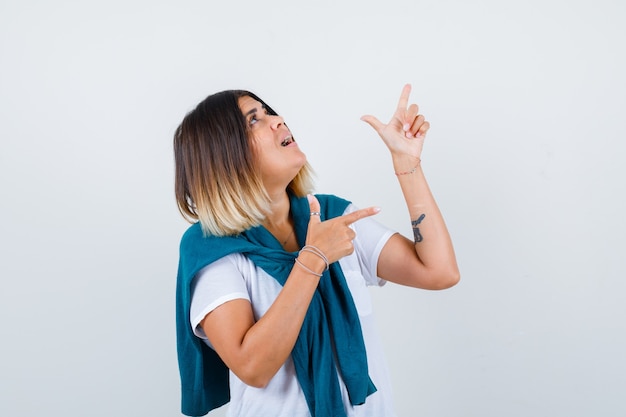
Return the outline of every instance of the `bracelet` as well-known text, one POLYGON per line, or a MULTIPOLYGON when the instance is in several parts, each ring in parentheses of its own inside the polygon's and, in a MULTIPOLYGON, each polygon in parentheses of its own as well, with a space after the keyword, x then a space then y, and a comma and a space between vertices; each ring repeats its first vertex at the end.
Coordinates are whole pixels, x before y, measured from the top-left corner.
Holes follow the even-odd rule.
POLYGON ((314 254, 321 258, 324 262, 326 265, 324 272, 325 271, 329 269, 329 262, 327 258, 322 251, 318 248, 314 246, 310 245, 306 245, 299 251, 302 252, 309 252, 314 254))
POLYGON ((317 273, 304 265, 298 258, 295 258, 295 263, 308 272, 312 274, 321 278, 323 274, 317 273))
POLYGON ((409 171, 399 172, 395 172, 395 175, 398 176, 411 174, 415 172, 420 165, 421 163, 421 159, 419 158, 416 166, 410 170, 409 171))

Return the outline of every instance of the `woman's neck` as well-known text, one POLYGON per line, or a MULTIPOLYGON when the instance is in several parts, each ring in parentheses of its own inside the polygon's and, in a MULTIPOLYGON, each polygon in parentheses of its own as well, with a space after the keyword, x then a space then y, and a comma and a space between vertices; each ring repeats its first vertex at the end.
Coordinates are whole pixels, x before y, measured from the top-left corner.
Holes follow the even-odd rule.
POLYGON ((286 191, 284 191, 281 193, 270 194, 270 212, 266 214, 266 218, 265 223, 270 226, 281 226, 289 221, 290 206, 290 202, 289 197, 286 191))
POLYGON ((267 215, 263 225, 281 244, 287 250, 293 251, 298 249, 297 240, 295 236, 293 221, 290 215, 290 201, 289 196, 286 191, 270 195, 271 201, 270 211, 267 215))

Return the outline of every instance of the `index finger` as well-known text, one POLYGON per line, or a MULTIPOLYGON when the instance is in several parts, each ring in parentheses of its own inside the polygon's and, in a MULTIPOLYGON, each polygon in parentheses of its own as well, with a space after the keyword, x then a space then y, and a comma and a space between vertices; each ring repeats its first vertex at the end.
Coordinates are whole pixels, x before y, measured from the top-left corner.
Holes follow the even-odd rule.
POLYGON ((351 213, 341 216, 342 219, 347 226, 359 220, 379 213, 381 209, 378 207, 370 207, 368 208, 360 209, 351 213))
POLYGON ((398 111, 406 111, 411 90, 411 86, 410 84, 406 84, 403 88, 400 97, 397 108, 398 111))

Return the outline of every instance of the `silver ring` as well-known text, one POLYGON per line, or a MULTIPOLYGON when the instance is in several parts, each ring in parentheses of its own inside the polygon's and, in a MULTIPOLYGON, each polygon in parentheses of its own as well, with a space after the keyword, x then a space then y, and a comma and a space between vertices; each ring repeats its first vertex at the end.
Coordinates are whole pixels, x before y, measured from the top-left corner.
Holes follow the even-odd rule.
POLYGON ((319 216, 322 214, 319 212, 311 212, 310 215, 313 216, 319 216))

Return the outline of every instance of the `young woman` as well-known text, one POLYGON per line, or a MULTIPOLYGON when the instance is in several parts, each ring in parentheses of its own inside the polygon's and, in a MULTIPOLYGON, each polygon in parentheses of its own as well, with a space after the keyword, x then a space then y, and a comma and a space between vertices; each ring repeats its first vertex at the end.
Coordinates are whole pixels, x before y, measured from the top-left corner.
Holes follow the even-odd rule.
POLYGON ((429 125, 415 104, 408 105, 411 86, 405 85, 392 120, 386 124, 371 116, 362 117, 380 136, 391 153, 394 170, 400 184, 414 230, 413 241, 378 224, 372 217, 379 211, 376 207, 358 209, 346 200, 330 195, 312 195, 311 168, 284 120, 255 94, 245 91, 225 91, 209 96, 186 116, 174 135, 176 170, 176 199, 182 215, 194 223, 182 237, 177 286, 177 347, 182 386, 182 412, 187 415, 202 415, 230 401, 229 416, 315 416, 394 416, 389 381, 382 350, 373 327, 368 285, 382 285, 387 281, 422 289, 443 289, 455 285, 460 277, 451 240, 440 212, 429 189, 420 164, 421 151, 429 125))

